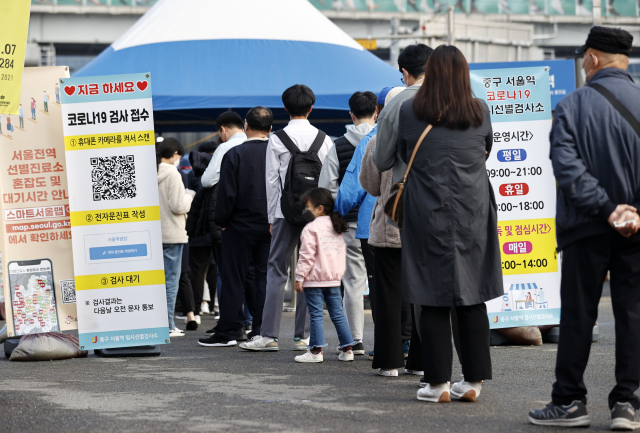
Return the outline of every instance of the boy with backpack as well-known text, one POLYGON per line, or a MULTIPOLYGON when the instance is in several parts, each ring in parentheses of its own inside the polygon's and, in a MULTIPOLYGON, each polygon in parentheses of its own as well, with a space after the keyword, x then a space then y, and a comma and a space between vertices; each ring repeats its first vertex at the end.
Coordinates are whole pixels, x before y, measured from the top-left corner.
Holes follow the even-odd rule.
MULTIPOLYGON (((253 337, 250 342, 240 344, 241 349, 256 351, 279 351, 278 339, 283 308, 285 286, 287 282, 291 257, 300 240, 300 236, 306 222, 302 216, 303 206, 299 200, 306 190, 317 187, 322 164, 333 143, 327 135, 311 125, 307 119, 315 102, 315 94, 306 85, 295 85, 285 90, 282 96, 283 103, 290 116, 290 122, 286 127, 272 135, 267 146, 266 173, 268 215, 272 237, 267 269, 266 297, 264 306, 261 335, 253 337)), ((304 293, 297 295, 294 343, 294 350, 307 351, 309 331, 309 320, 304 293)))

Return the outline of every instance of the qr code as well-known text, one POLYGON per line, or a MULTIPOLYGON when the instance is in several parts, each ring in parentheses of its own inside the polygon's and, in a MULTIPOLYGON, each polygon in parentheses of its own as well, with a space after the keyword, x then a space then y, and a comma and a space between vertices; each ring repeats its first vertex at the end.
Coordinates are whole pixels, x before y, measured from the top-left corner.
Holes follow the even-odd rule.
POLYGON ((99 157, 89 158, 92 166, 92 177, 93 201, 110 200, 115 200, 136 197, 135 168, 133 155, 127 155, 123 156, 99 157))
POLYGON ((62 296, 62 303, 67 304, 76 303, 75 280, 60 280, 60 284, 62 296))

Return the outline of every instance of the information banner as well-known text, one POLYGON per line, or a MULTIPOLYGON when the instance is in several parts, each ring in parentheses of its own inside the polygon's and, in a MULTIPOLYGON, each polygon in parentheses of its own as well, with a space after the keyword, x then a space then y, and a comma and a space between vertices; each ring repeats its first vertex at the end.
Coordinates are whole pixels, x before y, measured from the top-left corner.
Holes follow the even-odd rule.
POLYGON ((539 66, 550 67, 549 73, 550 93, 552 108, 553 111, 561 99, 576 89, 575 72, 575 62, 572 58, 568 60, 554 60, 534 61, 512 62, 488 63, 475 63, 469 64, 470 70, 487 69, 520 68, 537 67, 539 66))
POLYGON ((58 80, 69 75, 68 67, 24 68, 18 115, 0 115, 0 213, 2 220, 2 233, 1 242, 5 305, 8 334, 12 336, 56 330, 77 329, 76 297, 73 269, 67 175, 62 124, 62 113, 59 101, 46 104, 42 100, 46 94, 54 95, 58 80))
POLYGON ((560 270, 557 253, 555 226, 556 194, 556 184, 549 155, 549 136, 552 119, 549 86, 549 71, 547 67, 529 67, 525 68, 471 70, 471 84, 476 96, 485 100, 490 108, 494 136, 493 147, 487 163, 487 172, 493 187, 498 209, 498 230, 504 279, 504 295, 487 303, 491 329, 522 326, 558 324, 560 319, 560 270))
POLYGON ((149 73, 112 76, 61 79, 64 138, 67 162, 72 169, 69 174, 70 213, 78 310, 80 347, 85 350, 169 343, 169 335, 157 177, 151 84, 149 73))
POLYGON ((0 10, 0 114, 18 114, 20 99, 20 95, 26 49, 31 0, 2 0, 0 10))

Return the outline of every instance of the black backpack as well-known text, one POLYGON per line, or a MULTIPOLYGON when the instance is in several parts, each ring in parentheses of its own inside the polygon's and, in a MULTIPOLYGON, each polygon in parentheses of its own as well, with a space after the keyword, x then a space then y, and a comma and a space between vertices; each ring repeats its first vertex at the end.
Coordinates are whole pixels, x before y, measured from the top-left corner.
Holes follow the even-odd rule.
POLYGON ((308 151, 301 152, 284 130, 280 130, 274 133, 289 151, 291 156, 286 174, 284 185, 281 198, 281 210, 286 221, 290 224, 296 226, 304 226, 308 222, 301 216, 305 206, 300 202, 300 197, 309 189, 317 187, 322 166, 318 153, 325 139, 326 134, 320 130, 308 151))

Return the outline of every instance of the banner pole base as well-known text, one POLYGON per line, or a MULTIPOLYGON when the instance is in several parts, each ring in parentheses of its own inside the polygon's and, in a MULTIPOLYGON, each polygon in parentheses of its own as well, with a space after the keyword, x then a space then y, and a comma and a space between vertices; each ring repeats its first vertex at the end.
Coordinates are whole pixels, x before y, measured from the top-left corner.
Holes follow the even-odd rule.
POLYGON ((136 346, 119 348, 97 349, 93 350, 96 356, 108 358, 109 357, 134 357, 157 356, 161 356, 161 350, 160 345, 148 345, 146 346, 136 346))

